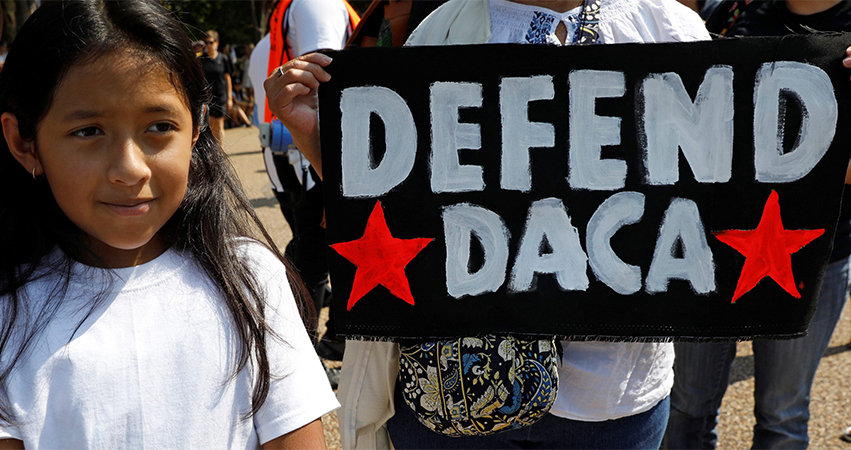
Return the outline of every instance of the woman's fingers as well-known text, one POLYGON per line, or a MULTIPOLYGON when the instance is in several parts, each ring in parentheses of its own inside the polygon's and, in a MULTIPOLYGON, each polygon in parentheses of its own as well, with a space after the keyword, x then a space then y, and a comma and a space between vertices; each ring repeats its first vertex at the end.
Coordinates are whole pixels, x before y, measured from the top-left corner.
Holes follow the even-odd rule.
POLYGON ((270 98, 269 102, 271 110, 281 119, 287 117, 297 98, 308 94, 313 90, 309 87, 299 83, 283 86, 276 96, 275 98, 270 98))
POLYGON ((326 67, 332 62, 332 58, 328 56, 321 53, 310 53, 294 59, 293 61, 301 61, 318 65, 321 67, 326 67))
POLYGON ((332 77, 322 68, 331 63, 331 58, 318 53, 312 53, 290 61, 273 72, 264 83, 264 87, 273 84, 299 82, 303 83, 307 80, 315 80, 315 86, 318 86, 318 82, 327 82, 332 77))
POLYGON ((271 111, 277 115, 280 119, 292 110, 292 104, 299 97, 311 94, 321 83, 330 80, 330 75, 322 68, 331 63, 331 58, 319 53, 312 53, 290 61, 273 72, 264 82, 264 86, 271 111))
POLYGON ((316 78, 312 72, 295 69, 289 69, 284 75, 274 78, 274 74, 264 82, 264 85, 270 104, 276 104, 283 105, 291 103, 295 97, 289 94, 303 95, 308 94, 310 90, 318 88, 320 82, 316 78), (292 88, 295 86, 299 86, 307 88, 306 90, 296 90, 292 88))

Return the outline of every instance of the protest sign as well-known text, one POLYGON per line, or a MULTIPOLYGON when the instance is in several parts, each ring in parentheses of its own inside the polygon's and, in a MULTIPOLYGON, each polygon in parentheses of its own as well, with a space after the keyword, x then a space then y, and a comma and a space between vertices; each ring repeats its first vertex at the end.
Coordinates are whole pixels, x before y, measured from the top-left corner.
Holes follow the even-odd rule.
POLYGON ((820 283, 831 249, 849 157, 849 73, 840 66, 849 37, 827 36, 734 39, 710 42, 662 44, 624 44, 582 47, 495 45, 332 51, 331 81, 320 86, 319 98, 329 260, 339 334, 370 339, 432 338, 491 333, 510 333, 618 340, 651 339, 744 339, 758 336, 791 337, 803 334, 816 305, 820 283))

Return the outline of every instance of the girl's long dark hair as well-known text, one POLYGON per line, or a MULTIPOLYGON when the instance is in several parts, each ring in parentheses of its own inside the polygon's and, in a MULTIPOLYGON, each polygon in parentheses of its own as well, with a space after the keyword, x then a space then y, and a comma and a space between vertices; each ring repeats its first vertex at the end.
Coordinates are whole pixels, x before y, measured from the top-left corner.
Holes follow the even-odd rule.
MULTIPOLYGON (((180 208, 161 231, 172 246, 192 255, 221 292, 240 340, 235 374, 250 364, 256 364, 257 380, 252 397, 252 415, 262 406, 268 392, 271 377, 265 347, 267 330, 260 286, 237 248, 241 235, 264 241, 280 260, 287 264, 254 212, 224 152, 205 122, 208 93, 203 70, 180 23, 155 0, 63 0, 44 2, 25 23, 11 47, 0 80, 0 113, 10 112, 16 115, 22 138, 35 143, 37 125, 50 108, 55 90, 70 68, 112 54, 145 57, 167 70, 177 91, 184 94, 200 136, 192 152, 187 192, 180 208)), ((16 365, 21 361, 33 339, 45 327, 62 302, 73 264, 68 258, 47 258, 58 245, 67 255, 95 256, 80 237, 80 231, 60 210, 44 177, 36 180, 11 156, 5 139, 0 139, 0 236, 0 353, 0 421, 14 422, 5 387, 16 365), (37 303, 46 306, 38 311, 28 309, 23 287, 47 272, 60 279, 49 298, 37 303)), ((312 302, 306 301, 305 290, 288 265, 288 276, 306 325, 313 321, 312 302)), ((89 313, 97 306, 98 299, 93 299, 89 313)))

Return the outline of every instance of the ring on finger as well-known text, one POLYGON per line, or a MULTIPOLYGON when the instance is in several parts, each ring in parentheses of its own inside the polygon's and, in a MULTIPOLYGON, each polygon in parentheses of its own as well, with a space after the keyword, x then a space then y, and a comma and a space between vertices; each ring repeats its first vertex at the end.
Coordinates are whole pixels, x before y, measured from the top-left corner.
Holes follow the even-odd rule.
POLYGON ((279 75, 278 76, 280 77, 284 75, 283 69, 281 65, 280 67, 278 67, 277 71, 279 75))

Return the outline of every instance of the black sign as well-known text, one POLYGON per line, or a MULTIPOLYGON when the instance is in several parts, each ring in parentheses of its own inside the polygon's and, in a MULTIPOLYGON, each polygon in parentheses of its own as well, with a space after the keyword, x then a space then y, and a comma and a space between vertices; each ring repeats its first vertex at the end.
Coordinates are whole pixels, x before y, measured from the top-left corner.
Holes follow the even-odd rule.
POLYGON ((329 259, 338 332, 344 336, 388 339, 445 337, 491 333, 509 333, 615 339, 792 337, 804 333, 816 305, 820 284, 832 245, 851 145, 849 106, 849 74, 840 64, 850 37, 835 36, 760 38, 669 44, 626 44, 580 47, 495 45, 353 50, 332 53, 331 81, 322 85, 319 95, 329 259))

